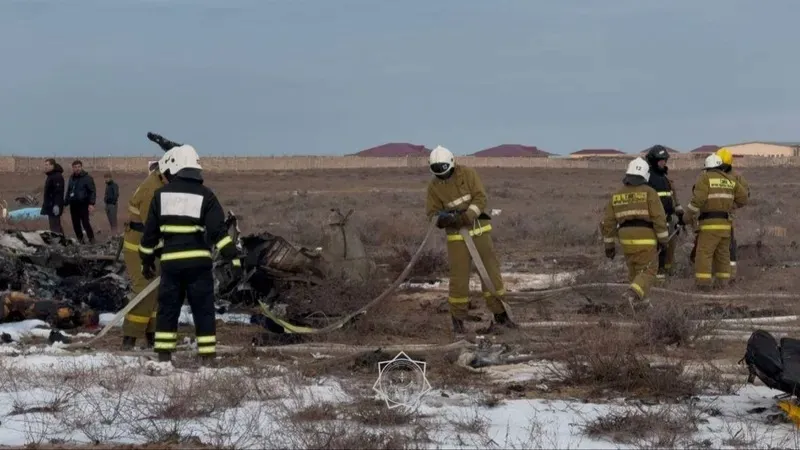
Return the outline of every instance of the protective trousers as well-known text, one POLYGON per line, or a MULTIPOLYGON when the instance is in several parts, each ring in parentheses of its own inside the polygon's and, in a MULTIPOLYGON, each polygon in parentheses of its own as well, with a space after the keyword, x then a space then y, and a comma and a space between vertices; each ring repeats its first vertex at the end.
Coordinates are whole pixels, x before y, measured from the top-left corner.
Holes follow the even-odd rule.
POLYGON ((655 281, 658 267, 658 251, 656 245, 623 245, 623 250, 626 260, 631 289, 642 299, 646 298, 653 283, 655 281))
POLYGON ((736 253, 737 249, 737 242, 735 238, 733 225, 732 223, 731 231, 730 254, 730 278, 732 279, 736 277, 737 269, 737 257, 736 253))
MULTIPOLYGON (((158 290, 154 290, 139 303, 125 316, 123 324, 123 335, 127 337, 140 338, 144 338, 146 333, 151 333, 155 331, 156 325, 156 308, 158 297, 158 290)), ((141 292, 150 282, 141 274, 141 262, 138 250, 132 250, 137 247, 127 241, 123 241, 123 256, 125 263, 127 272, 131 280, 132 290, 134 296, 141 292)), ((156 270, 158 276, 159 266, 156 262, 156 270)))
POLYGON ((194 322, 198 348, 198 353, 202 356, 214 356, 216 352, 216 311, 214 305, 214 291, 212 270, 206 267, 175 270, 162 270, 158 301, 158 309, 154 349, 156 353, 171 353, 177 348, 177 332, 183 300, 187 296, 194 322))
MULTIPOLYGON (((661 281, 665 280, 667 274, 671 274, 674 266, 674 257, 677 244, 677 240, 673 237, 667 244, 658 254, 658 266, 657 279, 661 281)), ((668 229, 671 236, 677 226, 672 215, 667 220, 668 229)))
POLYGON ((715 277, 721 285, 727 284, 730 277, 730 257, 731 235, 730 230, 703 230, 701 226, 697 241, 695 260, 695 277, 697 286, 711 286, 715 277))
MULTIPOLYGON (((447 249, 450 269, 449 286, 449 296, 448 301, 451 314, 456 319, 465 320, 468 314, 469 302, 469 281, 472 262, 468 248, 460 235, 448 235, 447 249)), ((505 292, 500 270, 500 266, 493 247, 493 243, 488 232, 473 237, 473 241, 488 274, 497 292, 497 297, 493 296, 481 280, 483 295, 486 301, 488 309, 494 314, 499 314, 505 311, 501 300, 505 292)))

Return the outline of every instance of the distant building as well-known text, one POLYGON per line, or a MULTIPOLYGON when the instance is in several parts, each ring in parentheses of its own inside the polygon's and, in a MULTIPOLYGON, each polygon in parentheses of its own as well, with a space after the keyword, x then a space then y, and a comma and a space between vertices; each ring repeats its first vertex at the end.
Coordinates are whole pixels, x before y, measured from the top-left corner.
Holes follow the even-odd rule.
POLYGON ((416 145, 408 143, 389 143, 363 150, 353 155, 347 155, 350 156, 381 157, 400 157, 411 156, 428 157, 431 151, 431 150, 422 145, 416 145))
POLYGON ((541 150, 534 146, 528 146, 516 144, 503 144, 497 146, 485 149, 472 154, 469 156, 484 157, 550 157, 552 154, 541 150))
POLYGON ((703 145, 701 146, 696 148, 690 151, 690 153, 701 154, 715 153, 720 147, 716 145, 703 145))
POLYGON ((724 146, 729 149, 733 155, 738 157, 747 156, 777 157, 800 156, 800 142, 785 142, 763 141, 754 141, 728 145, 724 146))
POLYGON ((570 154, 569 157, 573 158, 594 157, 623 157, 627 155, 623 152, 615 149, 584 149, 577 151, 570 154))

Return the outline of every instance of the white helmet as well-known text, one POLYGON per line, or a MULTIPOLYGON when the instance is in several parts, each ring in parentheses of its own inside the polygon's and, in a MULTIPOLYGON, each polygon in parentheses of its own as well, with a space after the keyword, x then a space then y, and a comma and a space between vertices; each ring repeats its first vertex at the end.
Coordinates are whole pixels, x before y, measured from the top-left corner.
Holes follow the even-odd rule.
POLYGON ((157 168, 161 174, 166 175, 170 167, 168 166, 171 155, 172 150, 167 150, 157 163, 157 168))
POLYGON ((649 164, 641 157, 637 157, 629 163, 626 171, 626 175, 634 175, 643 177, 647 181, 649 181, 650 172, 649 168, 649 164))
POLYGON ((431 152, 429 159, 429 166, 430 170, 434 175, 441 176, 445 175, 451 171, 455 165, 454 162, 454 154, 446 148, 439 145, 431 152))
POLYGON ((711 154, 705 159, 704 166, 705 169, 711 169, 720 167, 723 163, 722 159, 718 155, 714 154, 711 154))
POLYGON ((168 172, 172 175, 176 175, 181 169, 194 169, 203 170, 199 163, 199 156, 194 148, 190 145, 183 145, 175 147, 166 152, 159 162, 159 169, 163 175, 168 172))

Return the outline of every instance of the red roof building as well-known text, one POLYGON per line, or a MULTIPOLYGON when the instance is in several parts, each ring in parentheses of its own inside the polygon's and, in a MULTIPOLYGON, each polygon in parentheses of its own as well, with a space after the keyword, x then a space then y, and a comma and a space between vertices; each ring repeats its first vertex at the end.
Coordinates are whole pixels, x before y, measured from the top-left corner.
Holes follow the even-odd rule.
POLYGON ((484 157, 547 157, 552 155, 550 153, 543 151, 534 146, 528 146, 516 144, 504 144, 485 149, 472 154, 469 156, 484 157))
POLYGON ((608 157, 621 156, 625 156, 625 153, 619 150, 613 149, 584 149, 577 151, 570 154, 570 157, 590 157, 599 156, 608 157))
POLYGON ((689 153, 714 153, 722 147, 720 147, 716 145, 703 145, 701 146, 696 148, 690 151, 692 152, 689 153))
POLYGON ((353 156, 379 157, 396 157, 415 156, 428 157, 431 151, 431 150, 422 145, 416 145, 408 143, 388 143, 379 146, 363 150, 353 156))

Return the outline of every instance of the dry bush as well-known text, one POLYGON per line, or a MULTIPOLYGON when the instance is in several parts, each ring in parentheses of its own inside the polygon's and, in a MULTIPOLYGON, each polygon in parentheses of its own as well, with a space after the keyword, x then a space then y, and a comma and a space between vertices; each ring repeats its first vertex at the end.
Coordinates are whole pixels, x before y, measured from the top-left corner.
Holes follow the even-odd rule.
POLYGON ((269 447, 275 448, 337 449, 369 450, 376 449, 399 449, 416 448, 415 438, 396 430, 376 430, 362 426, 338 422, 326 422, 303 425, 288 422, 283 424, 281 431, 282 437, 274 436, 267 440, 269 447))
POLYGON ((456 433, 466 433, 481 436, 485 436, 489 427, 489 422, 487 418, 481 414, 477 408, 474 408, 467 411, 463 411, 452 414, 446 418, 447 422, 451 425, 456 433))
MULTIPOLYGON (((437 277, 447 274, 449 263, 446 250, 443 244, 435 242, 429 242, 427 246, 423 249, 415 265, 409 273, 409 277, 437 277)), ((419 247, 419 242, 414 244, 403 243, 395 244, 391 246, 392 255, 386 259, 386 263, 393 274, 392 278, 401 274, 419 247)))
POLYGON ((318 403, 312 404, 298 410, 291 412, 291 421, 306 422, 332 420, 336 420, 338 415, 336 405, 327 402, 318 403))
POLYGON ((699 337, 708 335, 713 331, 714 323, 710 322, 701 323, 693 320, 691 310, 681 303, 672 301, 658 302, 641 316, 638 335, 642 336, 646 344, 661 345, 686 345, 692 343, 699 337))
POLYGON ((400 408, 389 409, 386 404, 382 401, 370 399, 366 399, 349 404, 346 408, 349 410, 348 417, 352 420, 363 425, 383 427, 388 426, 403 426, 415 423, 419 423, 420 416, 415 412, 411 411, 405 411, 400 408))
POLYGON ((613 412, 595 419, 583 425, 583 432, 592 438, 606 438, 615 443, 644 446, 648 448, 674 448, 687 442, 687 437, 698 430, 698 424, 701 420, 698 413, 690 407, 668 407, 648 409, 641 408, 627 409, 621 412, 613 412))
POLYGON ((603 395, 610 392, 656 398, 684 398, 701 393, 708 385, 708 381, 697 375, 685 374, 683 363, 657 366, 651 364, 645 356, 649 347, 642 346, 642 338, 629 329, 610 327, 580 330, 574 341, 579 343, 567 354, 563 367, 552 367, 564 386, 578 386, 586 389, 591 396, 603 395))

